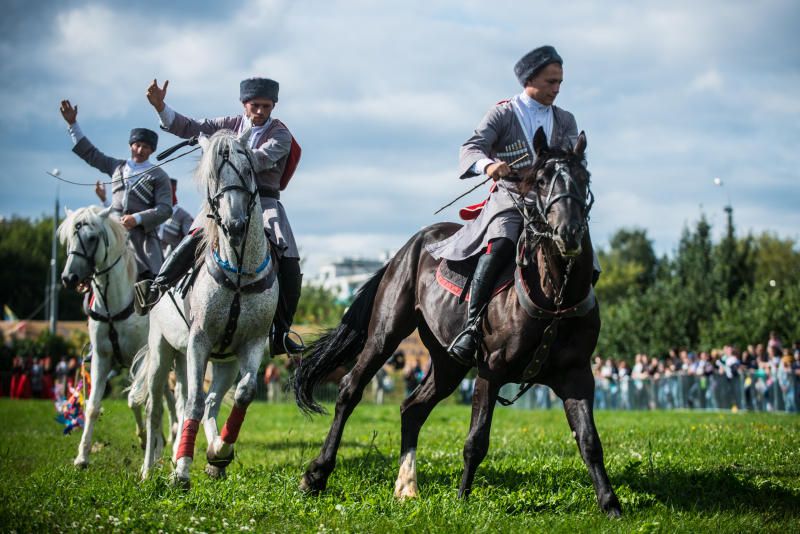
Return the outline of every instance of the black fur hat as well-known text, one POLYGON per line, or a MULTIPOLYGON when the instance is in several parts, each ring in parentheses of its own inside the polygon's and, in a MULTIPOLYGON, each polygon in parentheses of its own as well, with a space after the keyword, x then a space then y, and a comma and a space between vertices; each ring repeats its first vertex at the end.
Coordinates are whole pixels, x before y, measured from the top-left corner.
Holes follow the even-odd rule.
POLYGON ((543 68, 552 63, 563 64, 563 60, 552 45, 545 45, 531 51, 520 59, 514 67, 514 72, 523 88, 527 81, 538 73, 543 68))
POLYGON ((275 103, 278 103, 279 82, 266 78, 248 78, 240 82, 240 101, 244 103, 255 98, 266 98, 271 100, 275 103))
POLYGON ((150 145, 154 151, 156 150, 158 141, 158 136, 156 132, 145 128, 135 128, 131 130, 129 140, 129 145, 139 141, 150 145))

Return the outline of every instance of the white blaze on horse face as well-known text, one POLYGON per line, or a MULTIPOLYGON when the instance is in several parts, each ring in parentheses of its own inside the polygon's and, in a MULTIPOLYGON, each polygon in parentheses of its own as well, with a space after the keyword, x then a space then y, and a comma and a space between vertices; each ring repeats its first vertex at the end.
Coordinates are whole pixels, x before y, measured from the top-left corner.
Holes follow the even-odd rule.
POLYGON ((419 495, 417 483, 416 460, 416 452, 415 448, 411 448, 401 459, 398 477, 396 481, 394 497, 401 500, 409 498, 417 498, 419 495))

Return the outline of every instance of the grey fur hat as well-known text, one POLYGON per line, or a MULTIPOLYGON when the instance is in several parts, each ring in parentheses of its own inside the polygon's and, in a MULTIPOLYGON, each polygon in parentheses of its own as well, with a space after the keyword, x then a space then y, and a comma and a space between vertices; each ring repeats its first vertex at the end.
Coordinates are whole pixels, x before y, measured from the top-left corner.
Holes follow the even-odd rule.
POLYGON ((240 101, 244 103, 255 98, 266 98, 271 100, 275 103, 278 103, 279 82, 266 78, 249 78, 241 81, 240 86, 240 101))
POLYGON ((149 144, 155 152, 158 142, 158 136, 156 132, 145 128, 135 128, 130 131, 129 144, 130 145, 136 142, 143 142, 149 144))
POLYGON ((546 66, 552 63, 563 64, 563 60, 552 45, 544 45, 533 50, 521 58, 514 66, 514 72, 523 88, 527 81, 535 75, 546 66))

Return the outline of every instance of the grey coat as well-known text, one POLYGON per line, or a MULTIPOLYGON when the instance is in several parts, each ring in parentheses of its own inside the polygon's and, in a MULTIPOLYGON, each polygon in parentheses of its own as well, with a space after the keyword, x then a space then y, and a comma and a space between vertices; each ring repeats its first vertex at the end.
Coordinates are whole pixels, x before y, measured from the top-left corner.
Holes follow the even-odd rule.
MULTIPOLYGON (((287 127, 277 119, 273 119, 269 127, 255 141, 254 148, 256 179, 259 190, 265 228, 270 241, 282 257, 299 258, 299 253, 285 209, 279 200, 280 194, 280 182, 290 149, 292 136, 287 127)), ((244 116, 230 116, 198 121, 176 112, 171 124, 161 126, 167 131, 181 138, 188 138, 201 134, 211 135, 220 129, 228 129, 240 136, 248 125, 244 116)))
POLYGON ((141 218, 141 223, 129 231, 129 241, 134 251, 139 275, 147 273, 154 275, 159 272, 163 259, 160 240, 157 232, 160 225, 172 215, 172 190, 168 175, 160 168, 152 168, 130 180, 123 178, 123 170, 127 160, 114 158, 106 155, 94 146, 87 137, 82 137, 73 148, 74 152, 91 166, 112 177, 112 212, 119 217, 126 214, 137 215, 141 218))
MULTIPOLYGON (((491 194, 477 218, 469 221, 457 232, 447 239, 429 245, 425 248, 433 257, 455 260, 466 259, 482 251, 491 240, 504 237, 516 242, 521 230, 522 220, 511 198, 521 202, 516 183, 501 179, 496 189, 491 194)), ((471 170, 473 165, 481 159, 490 158, 510 163, 527 153, 528 157, 513 166, 520 169, 532 165, 536 158, 532 146, 532 139, 527 136, 514 108, 514 99, 498 103, 490 109, 472 135, 460 148, 459 175, 461 179, 479 175, 471 170)), ((576 120, 572 114, 553 105, 553 126, 549 136, 549 145, 567 147, 574 145, 578 136, 576 120)))
POLYGON ((194 219, 186 210, 176 204, 173 208, 172 216, 161 226, 160 235, 165 258, 171 250, 175 248, 180 241, 188 234, 192 226, 194 219))

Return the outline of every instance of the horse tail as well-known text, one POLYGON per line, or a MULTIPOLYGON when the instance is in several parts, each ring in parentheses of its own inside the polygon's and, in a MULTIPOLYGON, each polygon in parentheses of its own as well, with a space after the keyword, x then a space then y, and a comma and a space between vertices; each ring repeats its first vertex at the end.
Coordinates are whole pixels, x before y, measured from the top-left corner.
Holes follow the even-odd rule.
POLYGON ((338 367, 355 358, 362 350, 366 342, 369 323, 378 289, 388 266, 384 266, 371 277, 358 291, 353 302, 344 315, 339 326, 327 331, 317 340, 310 344, 308 351, 309 355, 302 360, 293 378, 293 384, 296 402, 299 408, 307 414, 316 413, 321 414, 326 412, 313 398, 313 389, 338 367))
POLYGON ((144 345, 135 355, 129 371, 131 381, 131 385, 127 388, 128 394, 128 402, 129 406, 143 406, 147 400, 148 396, 147 371, 147 358, 149 353, 149 349, 148 345, 144 345))

